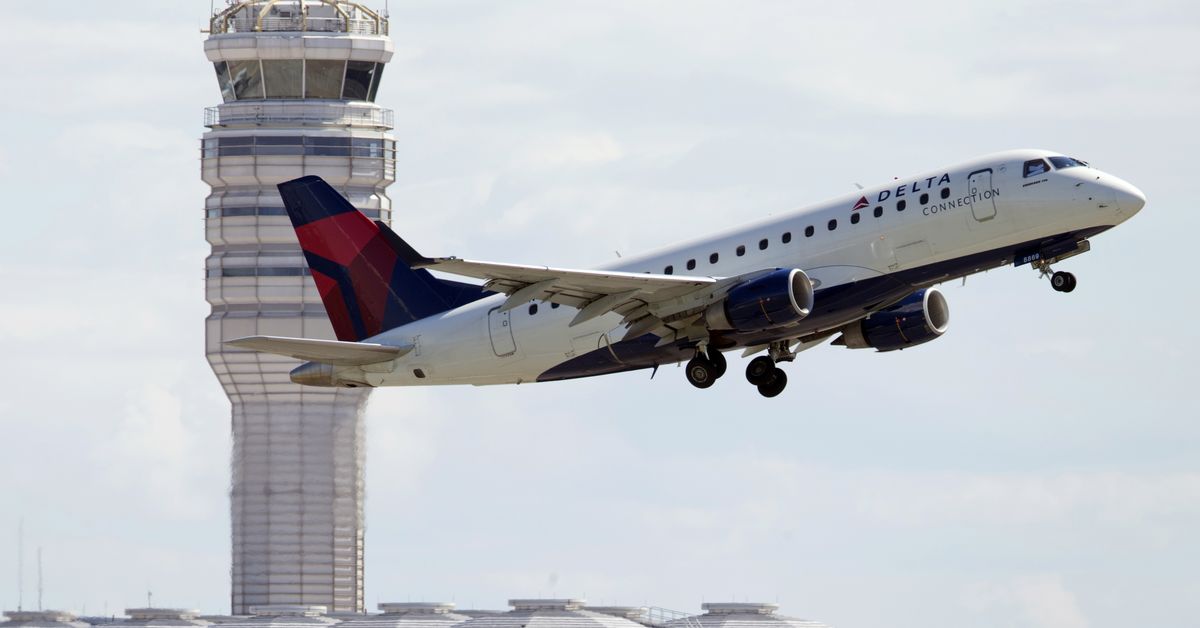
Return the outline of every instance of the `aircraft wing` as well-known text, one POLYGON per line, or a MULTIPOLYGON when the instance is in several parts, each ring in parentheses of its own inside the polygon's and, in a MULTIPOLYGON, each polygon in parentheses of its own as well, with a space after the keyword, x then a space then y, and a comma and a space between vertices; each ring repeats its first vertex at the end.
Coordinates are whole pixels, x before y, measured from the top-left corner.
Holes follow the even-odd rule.
POLYGON ((426 268, 485 280, 484 288, 509 295, 500 310, 510 310, 534 300, 548 301, 580 309, 570 326, 576 325, 611 312, 621 313, 629 327, 626 338, 650 332, 664 337, 676 335, 697 319, 708 298, 730 281, 709 277, 622 272, 618 271, 581 270, 466 260, 455 258, 425 258, 417 264, 426 268))
POLYGON ((252 336, 229 341, 225 344, 246 349, 291 357, 302 360, 342 366, 362 365, 388 361, 400 357, 412 350, 412 346, 391 346, 382 344, 268 336, 252 336))

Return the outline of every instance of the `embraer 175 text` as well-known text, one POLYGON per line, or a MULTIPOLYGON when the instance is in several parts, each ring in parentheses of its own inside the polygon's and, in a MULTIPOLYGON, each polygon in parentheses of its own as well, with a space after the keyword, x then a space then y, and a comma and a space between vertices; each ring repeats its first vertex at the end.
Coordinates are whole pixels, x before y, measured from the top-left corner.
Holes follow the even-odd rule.
POLYGON ((1059 292, 1071 292, 1077 284, 1072 273, 1051 271, 1051 264, 1090 250, 1090 238, 1130 218, 1144 206, 1145 196, 1132 185, 1076 159, 1041 150, 1019 150, 992 155, 892 182, 821 204, 590 270, 424 257, 381 222, 373 222, 321 179, 310 175, 278 186, 338 341, 258 336, 231 341, 233 346, 306 360, 290 375, 295 383, 317 386, 400 386, 542 382, 606 374, 688 361, 685 375, 695 387, 708 388, 727 371, 723 351, 742 349, 745 356, 762 353, 747 364, 746 377, 765 397, 777 396, 788 380, 778 365, 838 334, 835 345, 891 351, 929 342, 946 332, 949 319, 947 300, 933 285, 1007 264, 1031 264, 1059 292), (481 286, 434 277, 430 269, 484 281, 481 286))

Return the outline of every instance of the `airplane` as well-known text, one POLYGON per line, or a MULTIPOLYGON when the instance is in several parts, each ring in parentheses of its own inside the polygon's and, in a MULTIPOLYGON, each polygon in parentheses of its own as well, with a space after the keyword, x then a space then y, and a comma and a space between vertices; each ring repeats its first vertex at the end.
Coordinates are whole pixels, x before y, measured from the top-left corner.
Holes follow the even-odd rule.
POLYGON ((291 381, 308 386, 354 387, 515 384, 564 380, 687 362, 685 376, 696 388, 710 388, 728 369, 724 352, 740 349, 749 358, 744 377, 766 398, 780 395, 788 380, 780 365, 837 335, 833 344, 853 349, 902 350, 941 338, 949 324, 949 305, 935 285, 1005 265, 1029 265, 1058 292, 1069 293, 1078 285, 1074 275, 1051 266, 1092 249, 1090 239, 1130 218, 1144 207, 1146 197, 1133 185, 1059 152, 1026 149, 1001 152, 868 188, 822 203, 589 270, 423 256, 385 224, 368 218, 318 176, 306 176, 277 185, 338 340, 253 336, 228 342, 235 347, 293 357, 307 362, 292 370, 291 381), (483 281, 479 284, 439 277, 429 271, 483 281))

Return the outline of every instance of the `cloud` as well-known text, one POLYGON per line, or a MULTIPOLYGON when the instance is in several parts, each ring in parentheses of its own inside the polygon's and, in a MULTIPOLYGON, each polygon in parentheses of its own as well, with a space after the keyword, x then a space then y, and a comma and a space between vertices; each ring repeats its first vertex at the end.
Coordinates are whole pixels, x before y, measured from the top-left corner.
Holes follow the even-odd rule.
POLYGON ((519 149, 514 157, 514 167, 526 170, 540 171, 558 167, 591 166, 607 163, 620 159, 623 155, 620 145, 610 135, 603 133, 571 133, 533 139, 519 149))
POLYGON ((1036 628, 1087 628, 1092 625, 1084 614, 1075 595, 1067 589, 1060 574, 1036 574, 1017 577, 1006 582, 977 584, 967 587, 964 596, 964 604, 975 613, 1012 617, 1019 616, 1024 620, 1021 624, 1036 628))

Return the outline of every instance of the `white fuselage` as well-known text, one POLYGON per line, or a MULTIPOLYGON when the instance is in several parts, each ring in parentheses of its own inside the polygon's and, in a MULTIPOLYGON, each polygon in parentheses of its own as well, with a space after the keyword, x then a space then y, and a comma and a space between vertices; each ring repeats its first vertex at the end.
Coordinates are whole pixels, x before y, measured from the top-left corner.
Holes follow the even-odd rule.
MULTIPOLYGON (((728 277, 764 269, 799 268, 813 280, 819 306, 822 290, 941 264, 988 252, 999 253, 982 266, 961 268, 924 281, 925 286, 1013 261, 1014 247, 1044 238, 1119 224, 1141 208, 1141 193, 1120 179, 1083 165, 1025 176, 1024 163, 1057 155, 1046 151, 1022 150, 996 154, 858 191, 826 202, 622 260, 603 269, 643 273, 728 277)), ((388 331, 368 340, 384 344, 415 346, 412 351, 383 368, 342 367, 337 377, 373 386, 519 383, 537 381, 542 374, 562 363, 621 341, 626 331, 620 315, 611 313, 574 327, 567 326, 578 310, 539 301, 504 313, 498 310, 507 297, 498 294, 388 331)), ((857 306, 821 320, 825 329, 835 329, 865 316, 857 306)))

